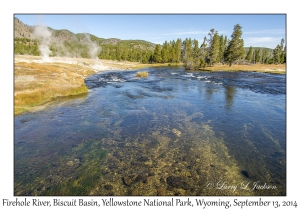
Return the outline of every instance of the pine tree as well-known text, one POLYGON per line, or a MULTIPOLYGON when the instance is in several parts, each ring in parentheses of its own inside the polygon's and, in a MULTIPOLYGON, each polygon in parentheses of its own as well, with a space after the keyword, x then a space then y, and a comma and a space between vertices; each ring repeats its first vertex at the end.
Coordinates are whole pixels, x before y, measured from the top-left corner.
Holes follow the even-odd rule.
POLYGON ((209 37, 208 41, 208 45, 209 51, 212 45, 214 36, 216 32, 215 29, 211 29, 209 33, 208 32, 209 37))
POLYGON ((228 40, 227 36, 225 36, 224 40, 225 50, 227 48, 229 40, 228 40))
POLYGON ((243 57, 244 53, 244 42, 242 38, 242 32, 241 28, 243 28, 238 24, 237 23, 234 27, 234 30, 232 35, 231 36, 231 40, 230 40, 224 56, 225 57, 225 61, 229 63, 229 66, 231 66, 233 62, 243 57))
POLYGON ((199 53, 200 51, 199 47, 199 43, 198 40, 194 39, 193 42, 193 61, 194 69, 198 69, 200 65, 199 53))
POLYGON ((176 58, 175 49, 176 51, 175 46, 174 46, 170 48, 172 49, 171 50, 169 56, 169 62, 173 63, 176 62, 176 58))
POLYGON ((261 61, 264 65, 265 64, 267 63, 268 53, 267 49, 264 48, 262 51, 262 56, 261 61))
POLYGON ((276 65, 281 63, 281 48, 282 50, 281 45, 278 44, 274 50, 273 51, 273 61, 275 65, 276 63, 276 65))
POLYGON ((247 54, 246 58, 245 58, 247 61, 252 63, 253 61, 253 50, 251 45, 250 47, 247 54))
POLYGON ((225 48, 226 42, 225 44, 224 36, 222 35, 218 37, 221 39, 219 41, 220 45, 218 46, 220 46, 219 50, 218 61, 223 63, 224 61, 224 54, 225 48))
POLYGON ((210 65, 213 66, 214 64, 219 62, 218 57, 219 59, 219 54, 220 46, 218 32, 216 31, 213 36, 212 40, 210 44, 211 44, 210 48, 209 57, 210 61, 210 65))
POLYGON ((211 64, 211 58, 212 54, 211 53, 213 44, 213 40, 215 32, 214 28, 213 30, 212 28, 209 33, 208 32, 209 37, 207 41, 208 45, 207 47, 208 49, 208 55, 207 59, 210 66, 211 64))
POLYGON ((284 48, 284 39, 282 39, 281 42, 281 50, 282 48, 281 55, 281 63, 286 63, 286 45, 284 48))
POLYGON ((174 40, 169 42, 171 43, 169 44, 170 46, 169 61, 170 62, 176 62, 176 44, 174 40))
POLYGON ((121 60, 121 47, 119 43, 117 43, 116 48, 116 58, 117 60, 121 60))
POLYGON ((285 45, 283 52, 282 50, 282 54, 281 59, 282 63, 286 63, 286 47, 285 45))
POLYGON ((205 35, 203 42, 200 47, 200 51, 199 55, 200 61, 200 68, 205 68, 207 63, 207 39, 205 35))
POLYGON ((191 38, 187 39, 187 37, 183 43, 183 60, 185 69, 188 69, 189 70, 194 68, 193 57, 192 47, 192 43, 191 38))
POLYGON ((124 48, 122 52, 121 58, 123 59, 121 60, 128 60, 128 48, 124 48))
POLYGON ((260 49, 256 49, 255 52, 255 60, 254 58, 255 62, 255 63, 259 63, 260 61, 260 49))
POLYGON ((155 47, 154 53, 153 56, 153 61, 156 63, 160 63, 162 61, 161 52, 161 48, 159 44, 158 43, 155 47))
POLYGON ((176 44, 175 52, 176 58, 176 62, 178 62, 178 63, 182 61, 181 56, 182 56, 181 53, 182 42, 181 39, 177 39, 176 44))
POLYGON ((170 48, 168 43, 166 40, 163 45, 162 50, 161 57, 162 55, 162 61, 163 63, 167 63, 169 60, 169 56, 170 58, 169 53, 170 50, 168 49, 170 48))

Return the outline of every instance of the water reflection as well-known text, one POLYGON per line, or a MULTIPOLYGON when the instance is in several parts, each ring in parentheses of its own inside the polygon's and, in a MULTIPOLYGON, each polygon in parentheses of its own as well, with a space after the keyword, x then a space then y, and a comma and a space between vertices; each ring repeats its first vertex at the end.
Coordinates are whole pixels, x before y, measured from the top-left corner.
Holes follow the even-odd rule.
POLYGON ((210 102, 212 99, 214 91, 214 90, 209 88, 205 90, 207 91, 206 92, 205 97, 207 102, 210 102))
POLYGON ((234 102, 234 97, 236 92, 236 88, 232 86, 225 86, 225 90, 226 102, 226 108, 230 109, 234 102))

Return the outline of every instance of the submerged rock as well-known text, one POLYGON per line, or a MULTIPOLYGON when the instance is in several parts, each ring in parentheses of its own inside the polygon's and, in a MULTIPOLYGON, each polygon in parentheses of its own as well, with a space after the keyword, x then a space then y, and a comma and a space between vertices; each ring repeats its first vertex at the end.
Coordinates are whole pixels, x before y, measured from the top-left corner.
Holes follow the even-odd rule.
POLYGON ((189 185, 183 177, 180 177, 170 176, 168 177, 167 177, 166 181, 169 186, 177 188, 181 188, 187 190, 190 188, 189 185))
POLYGON ((151 171, 148 173, 149 178, 151 176, 155 176, 155 173, 151 171))
POLYGON ((138 158, 137 161, 141 162, 145 162, 149 161, 149 157, 145 156, 142 156, 138 158))
POLYGON ((113 186, 109 184, 108 184, 103 187, 107 190, 112 190, 113 188, 113 186))
POLYGON ((144 183, 148 182, 147 181, 147 177, 145 176, 134 174, 136 175, 130 175, 122 177, 122 179, 123 183, 127 186, 129 186, 137 182, 142 181, 144 183))
POLYGON ((77 157, 76 159, 70 160, 66 162, 66 165, 70 167, 75 168, 79 167, 80 163, 80 161, 77 157))
POLYGON ((245 177, 250 178, 250 176, 248 172, 246 171, 241 171, 241 172, 245 177))
POLYGON ((178 136, 179 138, 181 135, 181 131, 178 130, 174 128, 173 127, 172 132, 178 136))

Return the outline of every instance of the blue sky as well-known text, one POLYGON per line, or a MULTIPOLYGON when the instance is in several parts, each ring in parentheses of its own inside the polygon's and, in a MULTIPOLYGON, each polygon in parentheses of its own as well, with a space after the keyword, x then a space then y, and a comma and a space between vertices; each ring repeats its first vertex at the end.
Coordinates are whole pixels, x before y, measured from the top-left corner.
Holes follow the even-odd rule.
POLYGON ((110 14, 102 15, 91 14, 85 15, 81 14, 71 15, 58 15, 54 14, 42 15, 14 15, 27 25, 36 25, 43 24, 54 29, 67 29, 75 33, 89 33, 101 38, 117 38, 125 40, 130 39, 137 39, 144 40, 158 44, 162 44, 165 41, 175 40, 179 38, 183 39, 188 38, 196 39, 202 42, 204 36, 208 36, 209 31, 213 28, 221 34, 225 35, 229 38, 231 36, 235 24, 239 24, 242 26, 244 45, 247 47, 251 46, 275 48, 280 42, 282 38, 286 39, 286 14, 266 14, 262 15, 252 14, 234 14, 230 15, 226 14, 221 15, 205 14, 200 15, 198 14, 163 14, 159 15, 153 14, 148 15, 142 14, 134 14, 130 15, 126 14, 114 15, 110 14))

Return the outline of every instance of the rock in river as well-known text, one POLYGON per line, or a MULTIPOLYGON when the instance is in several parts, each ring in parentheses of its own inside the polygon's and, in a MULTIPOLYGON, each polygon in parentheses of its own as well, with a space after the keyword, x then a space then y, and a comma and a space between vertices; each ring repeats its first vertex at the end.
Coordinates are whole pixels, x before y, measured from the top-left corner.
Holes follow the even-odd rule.
POLYGON ((145 176, 139 175, 135 174, 137 175, 130 175, 122 177, 122 180, 125 185, 129 186, 137 182, 142 181, 144 183, 148 182, 147 181, 147 177, 145 176))
POLYGON ((190 188, 189 185, 183 177, 170 176, 166 178, 166 181, 168 185, 173 187, 180 188, 187 190, 190 188))

